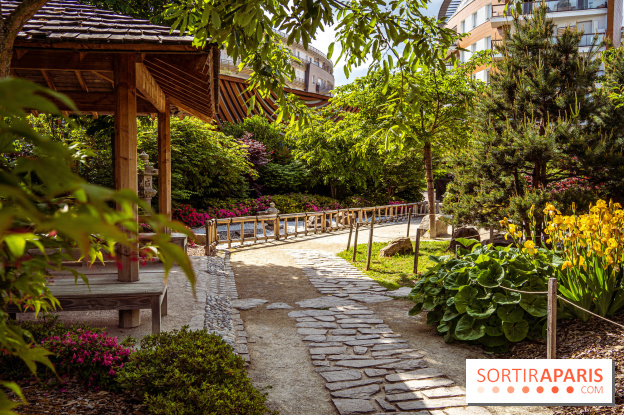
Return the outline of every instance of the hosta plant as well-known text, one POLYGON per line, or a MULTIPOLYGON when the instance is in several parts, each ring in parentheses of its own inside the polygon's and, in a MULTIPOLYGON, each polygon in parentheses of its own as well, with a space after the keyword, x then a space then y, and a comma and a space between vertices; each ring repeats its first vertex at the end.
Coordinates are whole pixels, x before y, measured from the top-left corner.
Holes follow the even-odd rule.
POLYGON ((426 272, 410 293, 415 305, 409 312, 413 315, 428 309, 427 324, 437 326, 437 330, 444 335, 445 341, 450 342, 454 340, 479 343, 489 350, 498 352, 506 350, 511 342, 518 342, 526 338, 542 336, 547 312, 547 299, 545 295, 517 293, 504 288, 530 292, 546 291, 548 277, 554 273, 559 261, 547 249, 481 246, 477 242, 459 238, 460 243, 473 249, 460 248, 457 258, 451 256, 429 257, 438 263, 426 272))

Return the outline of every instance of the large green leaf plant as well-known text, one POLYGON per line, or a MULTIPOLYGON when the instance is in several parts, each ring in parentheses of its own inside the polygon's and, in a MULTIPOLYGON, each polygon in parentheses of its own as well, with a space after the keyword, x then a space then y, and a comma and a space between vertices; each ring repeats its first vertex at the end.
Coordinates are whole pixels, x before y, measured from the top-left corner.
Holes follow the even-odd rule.
POLYGON ((524 339, 543 336, 547 311, 547 297, 542 294, 528 294, 515 292, 508 289, 527 292, 546 292, 548 277, 554 274, 556 268, 561 262, 551 251, 541 248, 527 252, 527 248, 482 246, 478 243, 460 238, 459 241, 467 246, 473 244, 471 249, 459 248, 458 257, 450 256, 429 257, 438 263, 426 272, 413 289, 411 295, 415 305, 410 311, 411 316, 428 309, 427 325, 437 325, 437 329, 448 343, 455 340, 480 344, 490 351, 499 352, 506 351, 510 344, 524 339))
MULTIPOLYGON (((115 250, 125 245, 136 258, 159 256, 167 273, 175 263, 179 264, 194 286, 194 274, 188 258, 181 248, 172 243, 165 228, 188 233, 182 224, 172 222, 162 215, 156 215, 130 190, 115 191, 89 184, 72 172, 70 165, 80 162, 83 156, 77 148, 63 144, 35 131, 29 123, 26 112, 30 110, 61 115, 50 97, 73 108, 73 104, 64 96, 24 80, 5 78, 0 81, 0 352, 21 358, 32 372, 36 374, 37 362, 53 369, 46 350, 34 344, 29 333, 8 322, 8 308, 38 312, 59 308, 59 303, 47 287, 51 271, 67 271, 89 283, 85 276, 64 266, 62 261, 72 259, 76 252, 94 262, 106 260, 106 256, 115 257, 115 250), (138 249, 138 226, 133 217, 138 205, 149 214, 147 220, 156 233, 152 245, 138 249)), ((9 414, 20 403, 10 399, 6 392, 11 389, 23 402, 23 396, 17 383, 2 381, 0 385, 0 414, 9 414)))

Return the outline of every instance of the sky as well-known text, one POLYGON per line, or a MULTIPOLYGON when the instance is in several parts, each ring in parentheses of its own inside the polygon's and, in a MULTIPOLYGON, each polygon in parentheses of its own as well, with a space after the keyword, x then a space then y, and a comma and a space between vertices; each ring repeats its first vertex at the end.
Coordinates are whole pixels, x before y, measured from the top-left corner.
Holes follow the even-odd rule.
MULTIPOLYGON (((336 58, 340 55, 340 48, 338 44, 336 44, 334 50, 332 60, 334 64, 334 68, 335 86, 341 86, 353 81, 358 77, 366 75, 367 69, 371 62, 370 61, 363 65, 357 68, 351 72, 349 78, 346 78, 344 72, 344 62, 336 62, 336 58)), ((317 32, 315 38, 311 43, 314 47, 326 53, 330 44, 334 41, 335 37, 334 27, 328 27, 322 32, 317 32)), ((431 0, 424 12, 428 15, 437 16, 439 10, 443 0, 431 0)))

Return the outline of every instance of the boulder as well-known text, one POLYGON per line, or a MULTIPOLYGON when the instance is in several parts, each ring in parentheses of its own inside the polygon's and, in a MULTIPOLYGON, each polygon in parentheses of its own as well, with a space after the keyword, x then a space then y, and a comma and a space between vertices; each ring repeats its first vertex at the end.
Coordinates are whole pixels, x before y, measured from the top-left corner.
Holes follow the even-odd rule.
POLYGON ((494 235, 493 242, 491 242, 489 238, 483 240, 481 243, 484 246, 489 244, 492 243, 494 247, 505 247, 509 246, 513 244, 513 240, 510 236, 506 241, 504 235, 505 234, 496 234, 498 235, 494 235))
POLYGON ((355 216, 353 213, 343 212, 338 212, 337 217, 337 223, 344 226, 348 226, 350 222, 351 223, 355 223, 355 216))
POLYGON ((461 245, 455 240, 458 238, 472 239, 480 242, 480 237, 479 233, 477 229, 473 227, 457 227, 453 232, 452 238, 449 246, 447 250, 451 252, 455 252, 457 246, 461 245))
MULTIPOLYGON (((444 236, 448 236, 448 225, 445 221, 444 215, 437 214, 435 215, 436 233, 436 237, 444 236)), ((429 237, 430 223, 429 216, 427 213, 423 218, 419 226, 419 231, 427 231, 425 236, 429 237)))
POLYGON ((391 257, 397 255, 403 255, 414 254, 412 243, 410 238, 404 237, 400 237, 394 239, 385 247, 380 250, 379 257, 391 257))
MULTIPOLYGON (((306 225, 308 229, 314 229, 315 227, 315 217, 309 217, 307 221, 306 225)), ((316 229, 322 229, 322 216, 317 216, 316 223, 316 229)), ((326 228, 330 228, 331 224, 328 218, 326 216, 326 225, 325 223, 326 228)))

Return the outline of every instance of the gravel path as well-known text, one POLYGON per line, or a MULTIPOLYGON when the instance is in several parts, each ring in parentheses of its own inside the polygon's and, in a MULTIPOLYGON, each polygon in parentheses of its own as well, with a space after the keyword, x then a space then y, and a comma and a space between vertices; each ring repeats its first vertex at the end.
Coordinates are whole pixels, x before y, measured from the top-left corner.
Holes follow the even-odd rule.
MULTIPOLYGON (((426 326, 423 316, 408 317, 409 302, 388 297, 386 290, 334 254, 344 249, 349 233, 339 233, 292 241, 283 241, 231 251, 231 263, 239 296, 237 302, 248 338, 248 349, 251 361, 248 374, 258 388, 268 388, 269 404, 283 415, 412 414, 425 415, 498 414, 549 414, 545 408, 515 407, 466 407, 464 395, 466 358, 485 358, 481 349, 460 344, 446 345, 433 329, 426 326)), ((405 234, 406 224, 394 224, 375 228, 375 241, 386 241, 405 234)))

